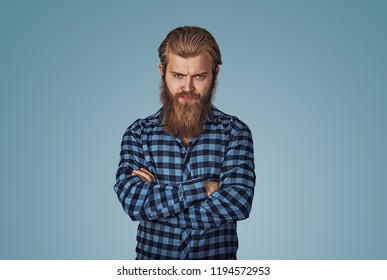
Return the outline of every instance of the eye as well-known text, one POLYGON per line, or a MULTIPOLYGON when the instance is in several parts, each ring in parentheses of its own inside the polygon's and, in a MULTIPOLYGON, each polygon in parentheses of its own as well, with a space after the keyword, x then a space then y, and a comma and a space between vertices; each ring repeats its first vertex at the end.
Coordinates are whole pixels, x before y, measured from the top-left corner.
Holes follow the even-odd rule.
POLYGON ((205 79, 206 77, 206 75, 204 74, 200 74, 196 75, 196 78, 201 79, 205 79))
POLYGON ((176 78, 182 78, 183 76, 183 74, 179 73, 172 73, 172 76, 176 78))

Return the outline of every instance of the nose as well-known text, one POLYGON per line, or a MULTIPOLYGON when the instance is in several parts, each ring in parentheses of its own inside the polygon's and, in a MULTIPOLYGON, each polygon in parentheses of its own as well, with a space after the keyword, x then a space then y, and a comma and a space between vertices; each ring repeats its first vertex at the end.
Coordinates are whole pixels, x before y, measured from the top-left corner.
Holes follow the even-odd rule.
POLYGON ((189 75, 188 74, 185 78, 184 85, 183 83, 183 87, 182 89, 187 92, 195 91, 194 90, 193 80, 192 77, 189 75))

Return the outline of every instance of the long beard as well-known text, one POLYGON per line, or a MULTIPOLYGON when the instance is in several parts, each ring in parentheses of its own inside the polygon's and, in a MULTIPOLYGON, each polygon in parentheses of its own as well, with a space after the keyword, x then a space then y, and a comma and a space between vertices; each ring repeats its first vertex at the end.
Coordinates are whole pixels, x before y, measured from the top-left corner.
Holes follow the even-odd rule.
POLYGON ((164 119, 164 130, 169 134, 175 137, 178 137, 182 139, 187 138, 195 138, 203 133, 203 126, 211 109, 212 101, 216 86, 216 81, 215 78, 207 94, 202 96, 201 95, 189 92, 180 92, 173 95, 169 90, 164 78, 163 77, 160 87, 160 99, 163 105, 164 119), (189 96, 196 101, 183 102, 183 103, 179 102, 179 97, 183 96, 189 96))

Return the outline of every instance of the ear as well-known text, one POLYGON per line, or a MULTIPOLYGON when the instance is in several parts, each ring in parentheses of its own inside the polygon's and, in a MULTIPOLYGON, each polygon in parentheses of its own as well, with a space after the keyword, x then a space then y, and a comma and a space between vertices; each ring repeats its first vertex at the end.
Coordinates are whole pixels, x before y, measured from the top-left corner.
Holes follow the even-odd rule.
POLYGON ((162 76, 164 76, 164 68, 163 64, 159 64, 159 69, 161 77, 162 76))
POLYGON ((220 71, 220 67, 218 65, 217 68, 216 67, 214 74, 214 76, 216 79, 220 71))

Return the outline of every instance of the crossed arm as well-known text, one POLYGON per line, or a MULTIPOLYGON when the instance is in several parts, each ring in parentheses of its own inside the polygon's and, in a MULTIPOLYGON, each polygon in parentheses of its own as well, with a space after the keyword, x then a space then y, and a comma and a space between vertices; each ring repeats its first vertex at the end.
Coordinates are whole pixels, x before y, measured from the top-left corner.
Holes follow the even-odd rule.
POLYGON ((171 184, 161 184, 156 181, 157 174, 151 172, 146 168, 147 164, 144 160, 140 136, 128 131, 124 136, 121 154, 121 161, 117 173, 117 182, 114 189, 125 211, 133 220, 142 221, 156 221, 178 227, 200 229, 213 228, 225 223, 233 222, 247 218, 250 212, 254 192, 255 178, 253 156, 253 148, 251 134, 247 126, 230 139, 219 176, 219 182, 211 181, 206 178, 194 178, 183 182, 171 184))
MULTIPOLYGON (((132 175, 133 176, 138 176, 141 180, 143 183, 148 182, 152 182, 156 183, 156 179, 154 175, 151 172, 144 168, 140 168, 139 170, 133 170, 132 175)), ((215 181, 205 181, 204 183, 206 190, 206 192, 207 196, 219 190, 219 183, 215 181)))

